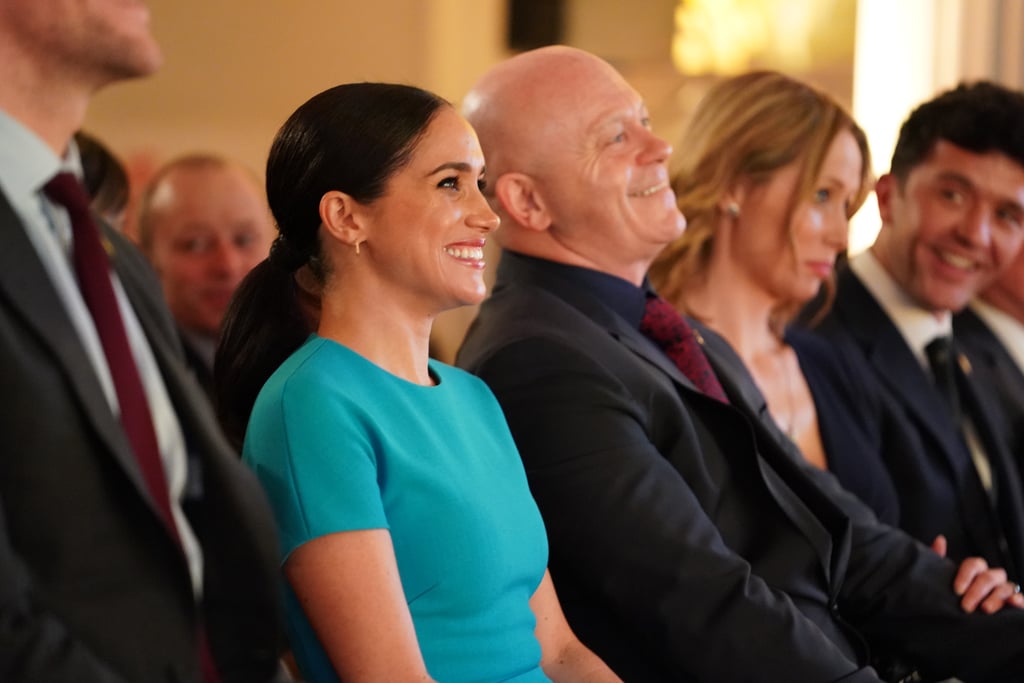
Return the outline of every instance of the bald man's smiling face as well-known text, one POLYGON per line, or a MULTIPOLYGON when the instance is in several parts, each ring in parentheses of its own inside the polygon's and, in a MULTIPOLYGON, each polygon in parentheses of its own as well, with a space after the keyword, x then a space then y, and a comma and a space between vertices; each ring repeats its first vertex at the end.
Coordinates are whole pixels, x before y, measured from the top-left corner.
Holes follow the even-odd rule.
POLYGON ((590 53, 557 46, 519 55, 493 71, 467 98, 470 119, 478 128, 493 180, 500 174, 519 173, 529 176, 547 221, 546 234, 535 239, 544 241, 544 257, 590 267, 638 282, 657 253, 686 227, 670 187, 667 166, 671 145, 653 134, 642 97, 608 64, 590 53))

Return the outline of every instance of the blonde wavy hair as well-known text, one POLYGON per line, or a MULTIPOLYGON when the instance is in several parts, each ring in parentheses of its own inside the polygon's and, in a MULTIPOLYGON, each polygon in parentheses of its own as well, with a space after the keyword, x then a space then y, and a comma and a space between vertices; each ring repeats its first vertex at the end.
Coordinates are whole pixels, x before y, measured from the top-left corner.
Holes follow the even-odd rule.
MULTIPOLYGON (((685 290, 705 278, 725 196, 741 182, 760 184, 769 181, 778 170, 794 162, 802 164, 795 190, 789 202, 787 229, 791 230, 791 216, 799 203, 813 194, 815 182, 832 141, 844 129, 853 133, 863 159, 860 187, 848 210, 848 218, 862 205, 872 186, 870 154, 865 134, 848 113, 831 97, 804 83, 774 71, 756 71, 725 80, 713 86, 699 104, 669 165, 677 203, 688 224, 686 231, 660 254, 650 270, 650 279, 666 299, 681 306, 685 290)), ((805 303, 795 301, 782 303, 773 315, 772 326, 778 335, 805 303)), ((826 281, 823 296, 818 297, 824 308, 830 304, 835 283, 826 281)))

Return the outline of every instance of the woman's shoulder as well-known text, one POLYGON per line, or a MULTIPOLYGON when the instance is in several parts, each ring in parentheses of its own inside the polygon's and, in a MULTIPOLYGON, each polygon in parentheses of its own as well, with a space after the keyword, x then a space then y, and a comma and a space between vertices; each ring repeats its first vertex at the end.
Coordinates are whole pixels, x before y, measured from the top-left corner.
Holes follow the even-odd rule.
POLYGON ((358 402, 359 387, 365 383, 358 380, 360 369, 344 348, 325 339, 312 335, 272 373, 258 394, 253 410, 253 417, 259 416, 263 419, 269 419, 299 410, 314 409, 318 406, 351 400, 358 402))
POLYGON ((827 340, 812 331, 801 327, 789 326, 785 332, 784 339, 794 350, 799 356, 820 359, 826 359, 834 356, 834 349, 827 340))
POLYGON ((811 374, 824 377, 844 385, 856 380, 857 373, 851 365, 848 357, 843 351, 828 339, 810 330, 799 328, 788 328, 785 334, 785 342, 795 351, 805 375, 811 374))
POLYGON ((802 373, 817 401, 824 405, 845 406, 847 410, 858 414, 865 411, 877 415, 882 409, 883 397, 874 375, 861 367, 862 361, 844 347, 835 345, 832 341, 810 330, 796 328, 787 330, 785 340, 795 352, 802 373))

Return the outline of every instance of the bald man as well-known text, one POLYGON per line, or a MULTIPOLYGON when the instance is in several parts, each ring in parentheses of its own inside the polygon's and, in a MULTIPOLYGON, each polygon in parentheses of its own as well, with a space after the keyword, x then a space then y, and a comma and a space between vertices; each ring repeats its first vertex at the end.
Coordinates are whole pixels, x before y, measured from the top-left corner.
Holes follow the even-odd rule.
POLYGON ((652 133, 643 100, 610 65, 590 54, 562 46, 520 54, 487 72, 465 98, 465 113, 477 130, 489 166, 487 193, 503 223, 496 235, 503 249, 495 287, 471 328, 456 361, 488 382, 504 408, 548 529, 551 571, 570 623, 583 641, 629 682, 710 681, 878 681, 892 673, 871 667, 876 649, 889 653, 886 662, 907 661, 928 675, 956 675, 972 681, 1024 676, 1024 612, 1010 607, 989 615, 1014 588, 998 570, 967 588, 971 576, 899 531, 880 525, 863 505, 839 488, 832 476, 807 466, 791 444, 752 413, 752 384, 718 338, 705 339, 712 367, 694 336, 660 306, 644 275, 655 254, 686 227, 668 184, 669 145, 652 133), (669 328, 690 346, 676 364, 663 349, 660 331, 669 328))
POLYGON ((222 322, 234 291, 248 272, 266 256, 276 233, 262 187, 255 175, 237 163, 212 155, 190 155, 171 161, 156 173, 141 197, 139 211, 139 234, 142 247, 161 280, 165 298, 180 330, 189 364, 208 393, 212 391, 212 371, 214 354, 222 322))

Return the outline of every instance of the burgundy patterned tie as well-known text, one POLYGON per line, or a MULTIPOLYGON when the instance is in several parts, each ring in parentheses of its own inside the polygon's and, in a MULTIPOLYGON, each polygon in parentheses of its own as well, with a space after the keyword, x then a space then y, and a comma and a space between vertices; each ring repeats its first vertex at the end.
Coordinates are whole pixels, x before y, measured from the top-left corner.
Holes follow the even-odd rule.
MULTIPOLYGON (((181 542, 171 512, 170 497, 153 422, 147 399, 120 312, 110 276, 110 262, 89 209, 89 199, 80 181, 72 173, 60 172, 45 185, 44 191, 52 201, 65 207, 71 220, 73 237, 72 260, 83 298, 94 321, 112 377, 121 412, 121 422, 148 488, 168 528, 180 546, 181 542)), ((217 683, 219 678, 205 637, 201 632, 199 642, 199 656, 204 679, 207 683, 217 683)))
POLYGON ((693 331, 686 321, 673 306, 659 296, 648 296, 644 314, 639 330, 660 346, 679 369, 702 393, 728 405, 729 401, 693 331))

